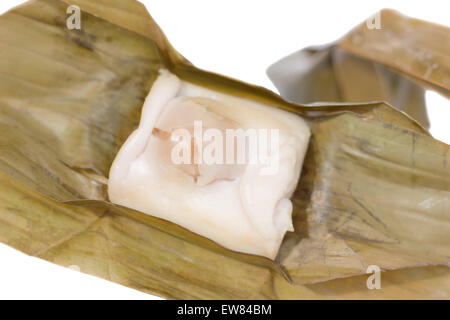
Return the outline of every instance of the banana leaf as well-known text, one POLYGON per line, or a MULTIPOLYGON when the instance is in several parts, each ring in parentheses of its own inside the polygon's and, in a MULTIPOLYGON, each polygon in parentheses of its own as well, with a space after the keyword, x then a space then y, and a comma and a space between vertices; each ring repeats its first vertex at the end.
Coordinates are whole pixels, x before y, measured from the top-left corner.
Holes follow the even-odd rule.
POLYGON ((414 119, 382 102, 337 104, 330 103, 312 106, 289 103, 270 91, 196 68, 173 48, 141 3, 133 0, 72 1, 52 0, 34 0, 0 16, 0 213, 0 241, 29 254, 63 266, 77 265, 82 271, 146 292, 173 299, 297 299, 380 298, 450 298, 448 260, 450 253, 450 189, 449 146, 436 140, 414 119), (293 198, 295 231, 286 236, 276 260, 233 252, 171 223, 109 202, 106 191, 109 168, 121 145, 138 124, 143 103, 161 67, 168 69, 182 79, 222 92, 257 101, 293 112, 305 118, 311 126, 312 135, 301 178, 293 198), (382 290, 367 290, 365 270, 374 263, 383 270, 382 290), (81 7, 81 30, 69 30, 66 26, 66 11, 69 4, 81 7))
POLYGON ((293 102, 308 103, 319 101, 352 102, 375 101, 385 101, 408 114, 428 129, 429 125, 424 94, 427 89, 435 90, 446 97, 450 97, 450 29, 445 27, 404 16, 394 11, 384 9, 379 14, 380 29, 369 28, 366 21, 332 45, 306 48, 287 57, 269 67, 268 74, 283 97, 293 102))

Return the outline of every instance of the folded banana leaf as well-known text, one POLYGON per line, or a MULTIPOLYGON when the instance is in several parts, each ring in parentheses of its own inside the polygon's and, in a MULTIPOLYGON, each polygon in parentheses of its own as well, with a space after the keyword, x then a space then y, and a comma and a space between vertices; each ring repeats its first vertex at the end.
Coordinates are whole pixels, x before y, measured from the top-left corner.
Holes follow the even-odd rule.
POLYGON ((415 120, 385 103, 328 104, 309 106, 289 103, 270 91, 195 68, 171 46, 142 4, 133 0, 72 1, 50 0, 35 0, 0 16, 0 236, 0 241, 31 255, 65 266, 77 265, 83 271, 146 292, 169 298, 220 299, 450 298, 450 272, 447 266, 450 253, 450 147, 436 140, 415 120), (257 101, 293 112, 307 119, 313 133, 299 184, 293 199, 295 231, 286 236, 276 262, 260 257, 233 252, 171 223, 109 202, 106 193, 107 174, 117 152, 131 132, 137 127, 143 102, 162 66, 183 79, 219 91, 257 101), (385 271, 382 276, 382 290, 367 290, 365 270, 374 263, 385 271), (69 30, 66 26, 66 10, 69 5, 77 5, 82 9, 81 30, 69 30))
POLYGON ((377 101, 385 101, 410 115, 426 128, 429 126, 424 95, 426 89, 435 90, 446 97, 450 97, 450 29, 445 27, 404 16, 392 10, 382 10, 379 14, 379 30, 365 21, 334 44, 327 46, 306 48, 283 59, 268 68, 268 74, 283 97, 293 102, 308 103, 319 101, 350 102, 377 101))

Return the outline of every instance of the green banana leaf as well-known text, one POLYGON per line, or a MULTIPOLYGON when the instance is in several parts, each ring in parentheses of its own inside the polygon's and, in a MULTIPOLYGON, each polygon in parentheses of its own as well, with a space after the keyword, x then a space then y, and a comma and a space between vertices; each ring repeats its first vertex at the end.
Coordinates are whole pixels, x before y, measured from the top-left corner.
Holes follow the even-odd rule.
POLYGON ((146 292, 174 299, 287 299, 380 298, 450 298, 450 273, 447 267, 450 250, 450 189, 449 146, 436 140, 415 120, 385 103, 328 104, 307 106, 287 102, 270 91, 195 68, 171 46, 142 4, 133 0, 86 1, 34 0, 0 16, 0 212, 0 241, 31 255, 65 266, 77 265, 83 271, 146 292), (293 199, 295 231, 286 236, 276 261, 231 251, 171 223, 136 211, 111 204, 107 199, 106 188, 109 168, 121 145, 138 124, 142 105, 160 68, 166 68, 183 79, 215 90, 261 102, 296 113, 306 119, 311 126, 312 137, 299 184, 293 199), (374 263, 384 269, 382 290, 367 290, 365 270, 374 263), (69 30, 66 26, 66 10, 69 5, 80 5, 82 30, 69 30))
POLYGON ((380 12, 381 29, 375 32, 363 24, 354 29, 339 42, 339 46, 348 52, 383 64, 401 72, 421 82, 434 86, 437 90, 441 89, 448 94, 450 87, 450 38, 450 29, 447 27, 423 21, 405 16, 395 11, 386 9, 380 12))
POLYGON ((306 48, 287 57, 268 68, 268 74, 283 97, 293 102, 308 103, 319 101, 350 102, 377 101, 385 101, 408 114, 428 129, 429 125, 424 94, 426 89, 434 90, 445 96, 450 98, 450 29, 445 27, 406 17, 392 10, 382 10, 379 14, 380 29, 369 28, 366 21, 335 43, 327 46, 306 48))

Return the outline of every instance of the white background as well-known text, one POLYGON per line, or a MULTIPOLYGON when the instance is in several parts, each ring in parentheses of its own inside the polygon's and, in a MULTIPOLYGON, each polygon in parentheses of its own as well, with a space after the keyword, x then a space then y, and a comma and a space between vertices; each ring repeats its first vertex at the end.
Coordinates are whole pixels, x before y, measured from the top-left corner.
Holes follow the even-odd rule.
MULTIPOLYGON (((449 25, 449 1, 443 0, 412 1, 414 0, 364 1, 359 0, 347 1, 254 0, 149 0, 144 2, 150 13, 164 31, 175 48, 198 67, 230 76, 275 90, 265 73, 267 67, 279 59, 306 46, 317 44, 323 44, 336 40, 358 24, 379 10, 386 7, 398 10, 407 15, 446 25, 449 25)), ((18 298, 37 299, 151 299, 155 297, 100 279, 54 265, 38 259, 29 257, 12 249, 0 244, 0 299, 18 298)), ((434 136, 450 144, 450 127, 446 126, 450 118, 450 102, 433 92, 427 93, 428 110, 432 125, 431 131, 434 136)), ((0 14, 25 1, 1 0, 0 7, 0 14)))

